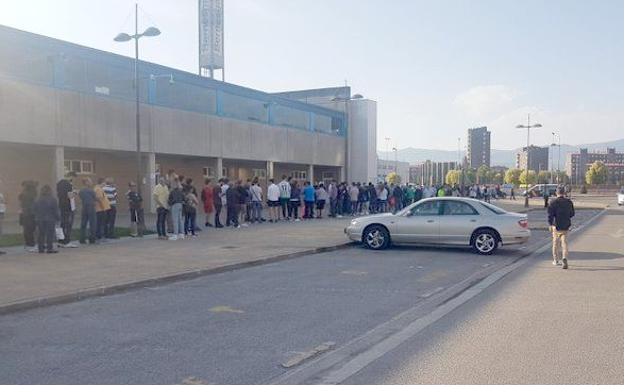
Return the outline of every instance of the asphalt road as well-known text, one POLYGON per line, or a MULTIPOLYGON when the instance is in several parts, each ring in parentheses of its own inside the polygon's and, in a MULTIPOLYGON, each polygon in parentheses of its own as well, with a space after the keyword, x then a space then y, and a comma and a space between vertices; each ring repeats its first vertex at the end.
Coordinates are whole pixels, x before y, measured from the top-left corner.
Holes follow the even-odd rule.
POLYGON ((520 256, 523 250, 504 249, 495 256, 478 256, 466 250, 399 248, 376 253, 355 246, 354 248, 225 273, 193 280, 0 317, 0 370, 3 385, 59 384, 164 385, 181 384, 193 377, 205 384, 260 384, 288 371, 280 366, 297 352, 308 351, 325 342, 333 342, 340 346, 480 270, 506 264, 520 256))
MULTIPOLYGON (((545 231, 535 231, 530 244, 520 248, 503 248, 495 256, 478 256, 468 250, 407 247, 375 252, 358 247, 219 274, 182 282, 4 316, 0 317, 0 369, 2 385, 109 385, 185 385, 264 384, 282 377, 292 370, 280 366, 303 352, 308 352, 326 342, 334 342, 337 349, 402 313, 431 301, 436 295, 471 277, 509 264, 549 237, 545 231)), ((542 213, 535 212, 534 221, 543 220, 542 213)), ((581 214, 589 217, 597 212, 588 211, 581 214)))

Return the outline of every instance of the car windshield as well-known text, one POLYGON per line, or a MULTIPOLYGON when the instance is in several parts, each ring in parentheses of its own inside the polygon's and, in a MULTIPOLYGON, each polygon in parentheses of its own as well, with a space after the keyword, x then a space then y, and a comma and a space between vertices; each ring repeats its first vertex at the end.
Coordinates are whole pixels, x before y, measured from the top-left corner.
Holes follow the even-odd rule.
POLYGON ((479 202, 482 206, 489 210, 498 215, 506 214, 508 212, 494 205, 484 202, 479 202))

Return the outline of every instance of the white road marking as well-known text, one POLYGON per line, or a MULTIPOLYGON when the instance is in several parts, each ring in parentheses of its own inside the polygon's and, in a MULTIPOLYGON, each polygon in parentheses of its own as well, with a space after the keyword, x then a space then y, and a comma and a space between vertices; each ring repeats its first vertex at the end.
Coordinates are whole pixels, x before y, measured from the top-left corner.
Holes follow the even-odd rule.
POLYGON ((333 348, 337 343, 329 341, 322 344, 309 351, 305 352, 300 352, 296 353, 291 357, 284 362, 280 365, 285 368, 290 368, 298 365, 307 360, 317 356, 333 348))
POLYGON ((349 275, 362 276, 366 275, 369 273, 365 271, 351 270, 344 270, 346 271, 342 271, 341 274, 349 275))
POLYGON ((241 314, 245 312, 243 310, 235 309, 229 306, 216 306, 211 308, 210 307, 209 311, 215 313, 232 313, 241 314))
POLYGON ((435 294, 444 290, 444 287, 438 287, 433 290, 424 294, 418 296, 421 298, 428 298, 435 294))

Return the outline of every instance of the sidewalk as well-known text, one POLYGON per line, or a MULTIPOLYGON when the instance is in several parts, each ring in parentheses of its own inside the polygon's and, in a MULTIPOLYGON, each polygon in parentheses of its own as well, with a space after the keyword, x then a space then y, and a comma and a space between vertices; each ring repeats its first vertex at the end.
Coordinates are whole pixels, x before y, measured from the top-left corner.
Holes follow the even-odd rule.
MULTIPOLYGON (((622 350, 624 343, 624 237, 624 210, 611 209, 606 212, 588 228, 571 239, 570 268, 566 271, 552 265, 549 250, 539 255, 439 321, 426 333, 400 348, 408 359, 385 368, 386 373, 402 373, 401 381, 382 383, 470 384, 621 384, 624 377, 624 357, 622 350)), ((379 362, 361 375, 366 376, 387 363, 379 362)))
POLYGON ((75 249, 63 249, 55 255, 24 253, 17 247, 6 255, 0 256, 0 313, 50 303, 67 302, 81 297, 102 294, 134 286, 144 286, 157 281, 178 279, 218 271, 311 253, 326 248, 335 248, 348 243, 342 231, 351 218, 329 219, 254 225, 239 229, 204 229, 197 238, 174 241, 158 240, 153 236, 142 239, 123 239, 97 246, 85 246, 75 249))

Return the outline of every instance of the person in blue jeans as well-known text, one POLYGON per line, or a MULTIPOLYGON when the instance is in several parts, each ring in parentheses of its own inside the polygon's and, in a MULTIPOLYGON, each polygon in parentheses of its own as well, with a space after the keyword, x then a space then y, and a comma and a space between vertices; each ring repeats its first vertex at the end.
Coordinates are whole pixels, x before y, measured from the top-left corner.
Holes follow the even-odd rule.
POLYGON ((315 198, 315 190, 313 186, 307 180, 304 184, 304 188, 303 190, 305 209, 304 218, 309 219, 313 218, 314 214, 313 212, 314 208, 315 198))
POLYGON ((180 186, 177 182, 171 190, 169 196, 169 203, 173 224, 173 233, 169 240, 185 239, 184 238, 183 205, 185 201, 185 196, 180 186))

